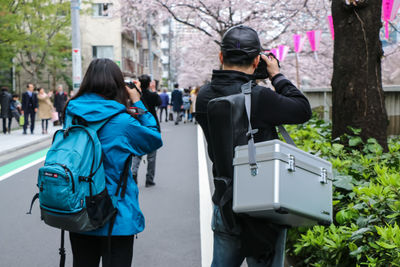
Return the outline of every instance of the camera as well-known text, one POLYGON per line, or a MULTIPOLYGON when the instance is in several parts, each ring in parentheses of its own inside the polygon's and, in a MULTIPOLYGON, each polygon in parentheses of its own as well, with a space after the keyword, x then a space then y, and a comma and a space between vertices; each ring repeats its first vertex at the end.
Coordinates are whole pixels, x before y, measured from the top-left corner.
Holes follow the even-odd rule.
MULTIPOLYGON (((254 73, 253 74, 253 79, 256 80, 263 80, 269 78, 269 74, 267 70, 267 63, 261 58, 260 57, 260 61, 254 73)), ((264 53, 260 53, 260 55, 271 56, 277 60, 279 68, 280 68, 280 63, 273 53, 267 53, 269 54, 264 53)))
POLYGON ((127 85, 130 89, 134 89, 138 91, 141 96, 142 94, 142 92, 137 88, 136 84, 132 81, 125 81, 126 87, 127 85))

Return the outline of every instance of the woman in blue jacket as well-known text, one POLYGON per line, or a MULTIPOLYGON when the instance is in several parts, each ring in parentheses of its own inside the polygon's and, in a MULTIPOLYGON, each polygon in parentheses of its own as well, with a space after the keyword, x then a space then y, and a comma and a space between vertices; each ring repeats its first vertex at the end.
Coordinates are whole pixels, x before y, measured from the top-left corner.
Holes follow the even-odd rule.
MULTIPOLYGON (((161 147, 162 143, 155 119, 146 109, 140 99, 140 94, 138 90, 128 88, 125 84, 122 72, 114 62, 108 59, 95 59, 90 64, 78 92, 68 103, 65 110, 65 121, 69 120, 73 117, 78 116, 90 123, 111 118, 98 133, 103 152, 103 161, 106 177, 106 185, 109 195, 114 195, 117 190, 118 183, 124 168, 125 161, 131 154, 141 156, 149 153, 161 147), (132 108, 138 108, 143 110, 142 115, 133 115, 132 108)), ((138 203, 138 188, 132 177, 130 170, 126 188, 126 193, 124 197, 118 196, 116 206, 118 210, 111 236, 111 248, 109 248, 108 237, 109 223, 103 227, 90 232, 80 233, 70 232, 70 238, 73 255, 73 267, 98 267, 102 258, 102 266, 107 267, 113 266, 124 267, 130 267, 132 263, 134 235, 142 231, 145 227, 144 218, 138 203)))

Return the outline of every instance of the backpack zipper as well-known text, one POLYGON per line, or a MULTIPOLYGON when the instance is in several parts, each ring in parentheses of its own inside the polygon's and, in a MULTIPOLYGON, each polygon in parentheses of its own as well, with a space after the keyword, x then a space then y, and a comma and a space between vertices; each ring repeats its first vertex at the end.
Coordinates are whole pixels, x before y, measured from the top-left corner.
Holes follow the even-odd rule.
POLYGON ((66 179, 68 183, 69 181, 68 174, 70 175, 72 184, 72 192, 75 193, 75 186, 72 172, 70 171, 68 167, 65 166, 67 165, 56 163, 54 164, 61 166, 64 170, 66 174, 67 179, 66 179))

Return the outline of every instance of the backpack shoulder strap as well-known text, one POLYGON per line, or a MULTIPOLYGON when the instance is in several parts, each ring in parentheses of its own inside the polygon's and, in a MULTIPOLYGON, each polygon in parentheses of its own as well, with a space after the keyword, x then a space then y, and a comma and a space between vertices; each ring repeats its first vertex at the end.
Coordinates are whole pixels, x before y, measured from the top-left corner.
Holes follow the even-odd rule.
POLYGON ((249 162, 251 174, 252 176, 256 176, 258 173, 258 167, 256 159, 256 149, 254 139, 254 135, 259 131, 256 129, 252 130, 251 121, 251 97, 252 81, 248 81, 250 82, 244 84, 241 86, 241 90, 245 97, 245 108, 248 120, 249 125, 248 126, 247 139, 248 137, 248 152, 249 162))

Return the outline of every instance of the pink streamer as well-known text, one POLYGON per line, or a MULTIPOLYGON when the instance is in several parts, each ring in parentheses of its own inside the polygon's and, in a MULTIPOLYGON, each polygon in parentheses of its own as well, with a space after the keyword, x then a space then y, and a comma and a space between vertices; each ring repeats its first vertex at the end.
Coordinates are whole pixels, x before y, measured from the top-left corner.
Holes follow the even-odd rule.
POLYGON ((314 31, 309 31, 307 32, 307 36, 309 40, 311 46, 311 50, 314 51, 314 52, 319 50, 320 42, 321 38, 321 34, 322 34, 321 30, 312 30, 314 31))
POLYGON ((280 57, 279 52, 279 50, 275 48, 273 49, 271 49, 271 53, 274 54, 277 59, 281 58, 280 57))
POLYGON ((385 24, 385 36, 386 40, 389 40, 389 23, 386 19, 385 24))
POLYGON ((285 59, 289 51, 289 47, 285 45, 281 45, 278 47, 279 51, 279 61, 283 62, 285 59))
POLYGON ((330 28, 332 39, 333 40, 334 40, 334 36, 335 36, 334 30, 333 19, 331 15, 328 16, 328 21, 330 28))
POLYGON ((302 35, 296 34, 294 36, 293 34, 294 46, 294 50, 296 53, 300 53, 302 51, 305 41, 306 38, 301 36, 302 35))

